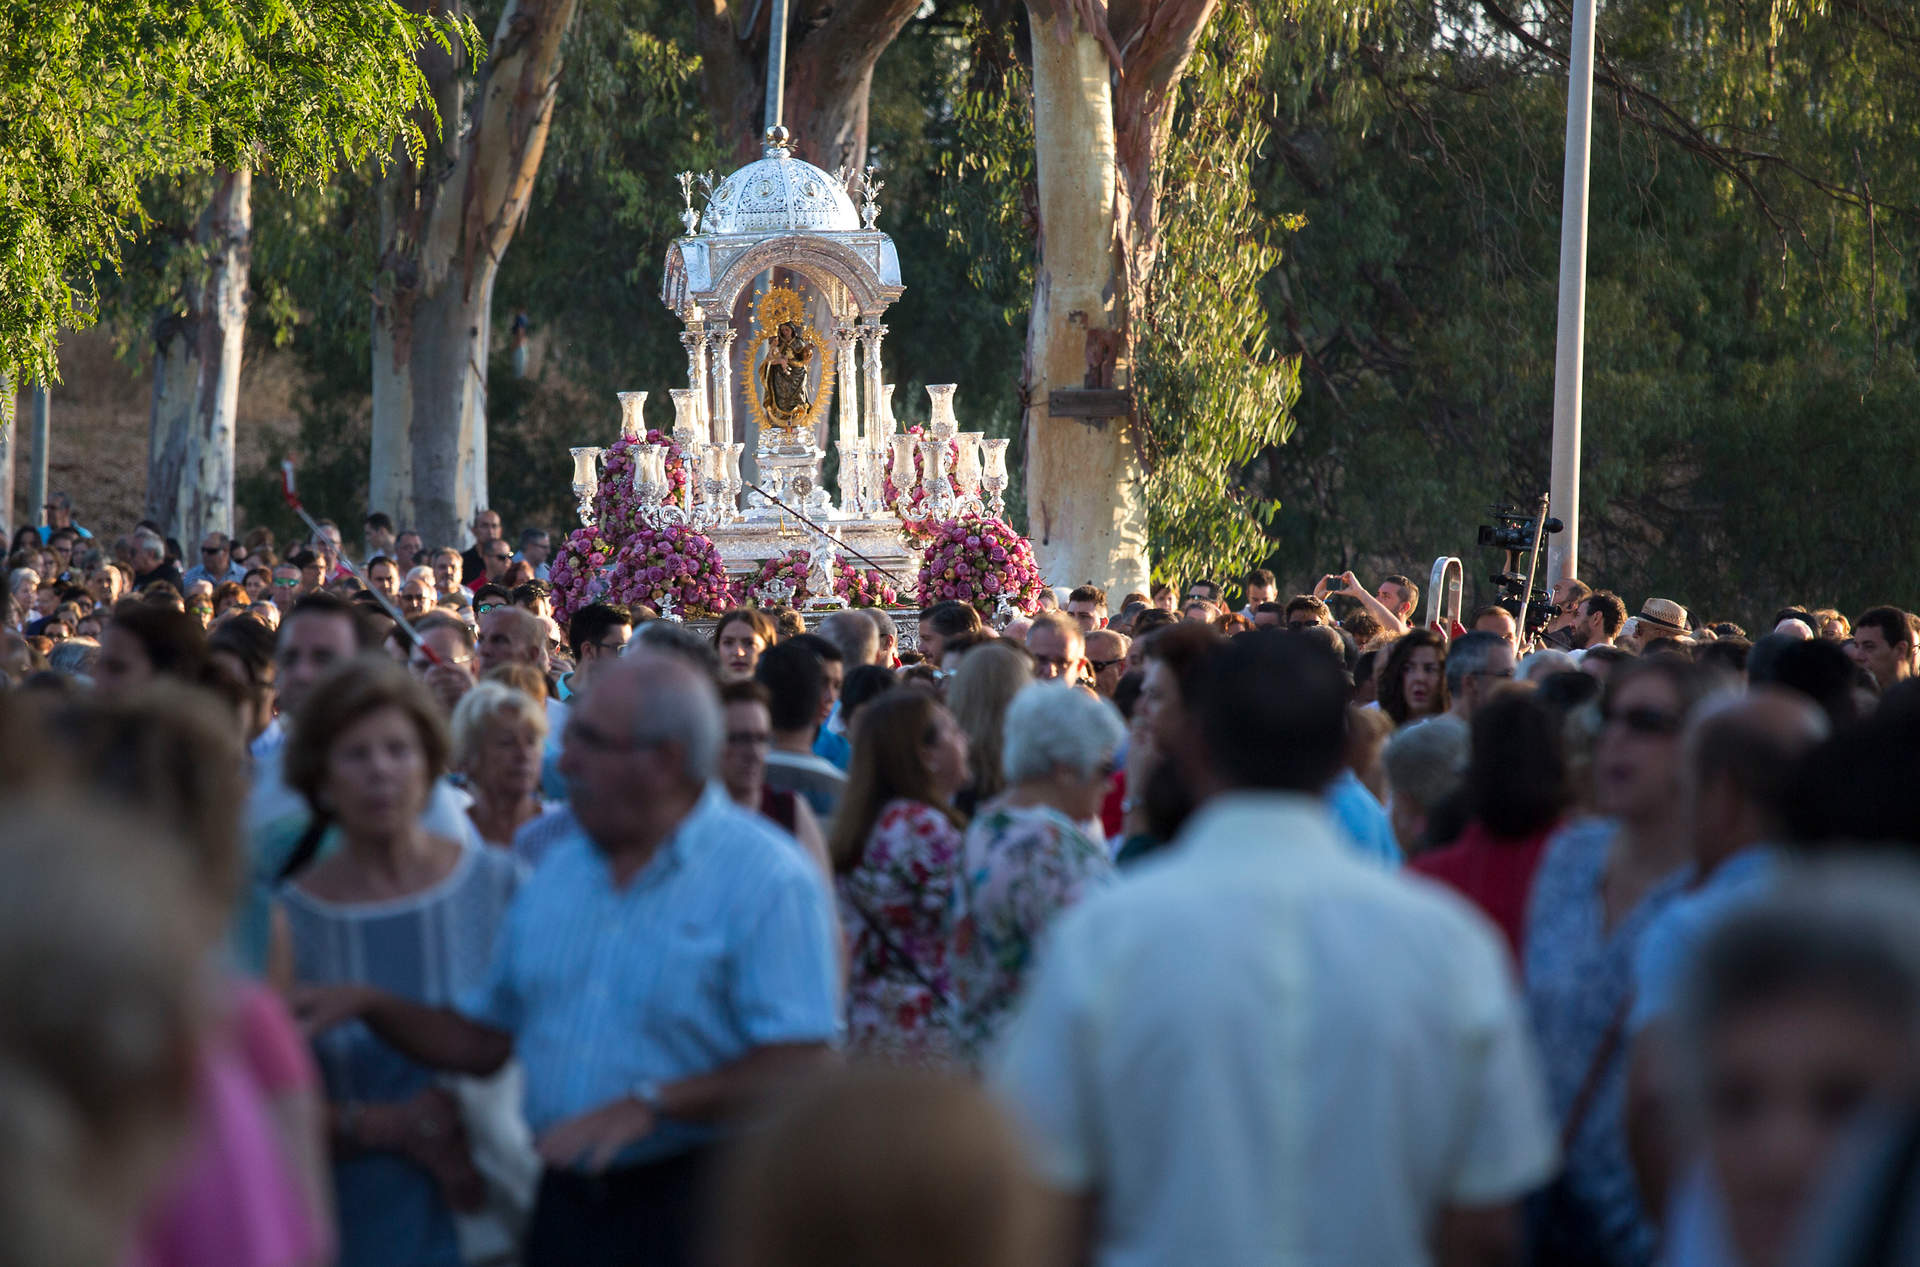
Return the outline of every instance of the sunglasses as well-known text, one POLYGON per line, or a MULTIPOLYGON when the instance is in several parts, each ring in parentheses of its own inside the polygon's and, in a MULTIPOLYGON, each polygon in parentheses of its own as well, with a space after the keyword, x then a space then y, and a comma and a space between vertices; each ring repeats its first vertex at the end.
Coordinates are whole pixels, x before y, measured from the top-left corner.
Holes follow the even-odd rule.
POLYGON ((478 605, 475 609, 477 615, 484 615, 503 605, 496 602, 494 603, 487 603, 478 605))
POLYGON ((271 582, 275 587, 286 588, 292 588, 297 586, 300 582, 298 578, 276 578, 271 582))
POLYGON ((1115 665, 1124 663, 1124 656, 1112 659, 1102 660, 1089 660, 1089 665, 1096 674, 1107 670, 1115 665))
POLYGON ((227 548, 223 547, 210 548, 208 547, 201 547, 200 552, 203 556, 213 556, 226 552, 227 548))
POLYGON ((1607 722, 1618 722, 1631 732, 1651 736, 1670 736, 1678 734, 1683 727, 1684 718, 1655 708, 1642 707, 1607 713, 1606 718, 1607 722))

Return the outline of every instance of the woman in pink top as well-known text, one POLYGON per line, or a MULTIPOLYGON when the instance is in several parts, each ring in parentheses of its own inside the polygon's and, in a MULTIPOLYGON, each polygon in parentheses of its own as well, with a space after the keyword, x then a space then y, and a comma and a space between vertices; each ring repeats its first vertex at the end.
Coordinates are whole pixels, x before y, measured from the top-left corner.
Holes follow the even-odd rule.
POLYGON ((41 728, 48 780, 78 797, 122 805, 139 812, 152 848, 174 850, 194 883, 208 1025, 201 1039, 192 1122, 166 1182, 141 1220, 125 1261, 144 1267, 218 1264, 222 1267, 298 1267, 332 1260, 317 1074, 290 1018, 276 996, 262 985, 235 977, 221 962, 226 931, 240 883, 239 811, 244 792, 245 751, 238 718, 201 691, 163 679, 111 699, 95 697, 63 705, 41 728))

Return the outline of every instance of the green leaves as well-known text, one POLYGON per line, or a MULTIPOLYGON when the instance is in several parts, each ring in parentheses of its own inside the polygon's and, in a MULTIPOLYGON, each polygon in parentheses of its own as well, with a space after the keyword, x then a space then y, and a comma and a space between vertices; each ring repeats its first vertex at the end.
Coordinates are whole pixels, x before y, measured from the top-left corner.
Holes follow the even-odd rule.
MULTIPOLYGON (((1920 441, 1907 421, 1916 330, 1911 316, 1920 95, 1910 74, 1916 12, 1890 3, 1740 5, 1728 0, 1610 0, 1602 7, 1590 232, 1581 575, 1640 600, 1655 592, 1750 626, 1788 599, 1849 608, 1910 596, 1918 549, 1883 517, 1906 500, 1901 478, 1920 458, 1920 441)), ((1470 581, 1490 560, 1468 557, 1485 506, 1536 494, 1548 481, 1564 98, 1565 9, 1548 3, 1523 10, 1546 54, 1487 28, 1480 0, 1396 0, 1349 54, 1300 27, 1280 28, 1273 63, 1302 86, 1283 96, 1260 186, 1264 207, 1304 209, 1310 221, 1263 292, 1305 370, 1294 435, 1266 462, 1268 487, 1288 502, 1272 523, 1275 570, 1301 579, 1347 564, 1372 572, 1418 569, 1442 552, 1467 557, 1470 581)))
POLYGON ((1268 343, 1267 314, 1257 287, 1281 259, 1273 235, 1299 227, 1298 217, 1269 217, 1257 206, 1252 176, 1267 131, 1261 114, 1246 104, 1259 99, 1268 41, 1247 4, 1224 5, 1187 70, 1163 168, 1158 260, 1147 281, 1142 323, 1136 330, 1134 384, 1148 440, 1150 553, 1157 577, 1224 574, 1252 567, 1268 552, 1265 526, 1278 507, 1273 495, 1249 488, 1242 470, 1266 449, 1287 439, 1299 390, 1298 361, 1276 355, 1268 343))
POLYGON ((27 380, 56 378, 53 354, 59 327, 88 325, 98 307, 92 272, 118 268, 127 235, 145 225, 148 182, 226 167, 258 166, 295 185, 319 181, 341 165, 382 158, 397 144, 422 153, 426 131, 440 126, 414 57, 427 39, 451 53, 457 43, 478 47, 470 21, 421 17, 394 0, 119 0, 112 4, 51 1, 0 7, 0 362, 27 380))

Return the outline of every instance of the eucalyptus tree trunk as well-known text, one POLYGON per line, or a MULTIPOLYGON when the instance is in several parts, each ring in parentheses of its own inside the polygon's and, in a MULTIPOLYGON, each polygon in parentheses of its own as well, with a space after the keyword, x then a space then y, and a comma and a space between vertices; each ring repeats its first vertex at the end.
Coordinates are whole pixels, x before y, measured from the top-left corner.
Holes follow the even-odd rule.
POLYGON ((548 133, 561 65, 562 42, 578 0, 508 0, 476 83, 470 108, 460 62, 428 44, 419 55, 443 123, 420 164, 402 153, 381 189, 381 282, 374 299, 372 341, 372 456, 369 509, 391 513, 399 525, 418 529, 429 543, 465 545, 475 510, 487 506, 486 388, 492 293, 501 259, 524 217, 548 133))
POLYGON ((1027 0, 1032 44, 1039 248, 1025 359, 1028 527, 1042 574, 1060 586, 1091 582, 1111 591, 1146 590, 1149 581, 1146 433, 1137 416, 1053 415, 1049 397, 1054 390, 1129 390, 1138 315, 1157 246, 1159 169, 1180 78, 1217 0, 1135 0, 1102 8, 1066 0, 1027 0))
POLYGON ((167 535, 188 543, 214 531, 231 532, 234 526, 234 456, 239 386, 248 304, 248 277, 251 247, 251 172, 245 169, 216 172, 212 196, 196 228, 196 244, 205 256, 205 273, 190 289, 184 311, 163 313, 155 322, 147 503, 147 517, 164 526, 167 535))
MULTIPOLYGON (((788 55, 783 117, 800 156, 831 172, 841 164, 858 168, 866 161, 871 78, 876 62, 918 8, 919 0, 793 0, 790 6, 788 55)), ((702 59, 702 96, 710 117, 721 135, 732 138, 735 158, 741 163, 759 157, 762 137, 770 5, 741 6, 722 0, 694 0, 696 44, 702 59), (735 25, 743 13, 750 21, 745 27, 735 25)))

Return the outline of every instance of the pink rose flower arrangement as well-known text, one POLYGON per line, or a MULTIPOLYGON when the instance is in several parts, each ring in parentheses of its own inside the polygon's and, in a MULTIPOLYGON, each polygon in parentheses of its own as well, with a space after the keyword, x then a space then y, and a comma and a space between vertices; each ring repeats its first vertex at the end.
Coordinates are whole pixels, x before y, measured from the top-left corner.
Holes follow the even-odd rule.
POLYGON ((710 537, 686 525, 674 524, 661 528, 642 526, 624 536, 606 569, 607 601, 628 605, 642 604, 659 612, 663 598, 671 598, 675 614, 689 619, 716 616, 735 604, 734 592, 718 549, 710 537))
MULTIPOLYGON (((793 586, 786 603, 794 607, 801 607, 812 595, 807 585, 812 553, 808 550, 796 549, 766 561, 757 575, 744 586, 745 592, 762 606, 771 605, 773 597, 765 591, 769 584, 778 581, 793 586)), ((852 607, 888 607, 897 604, 899 594, 883 573, 873 569, 856 569, 843 554, 838 561, 835 595, 852 607)))
POLYGON ((1035 612, 1045 583, 1034 559, 1031 543, 1003 521, 979 516, 933 523, 919 576, 919 604, 924 608, 944 599, 970 603, 985 616, 991 616, 1002 596, 1025 616, 1035 612))
POLYGON ((688 481, 688 466, 682 451, 669 436, 656 430, 649 430, 642 441, 620 439, 604 451, 594 504, 596 524, 613 538, 624 539, 639 526, 637 514, 639 503, 633 484, 635 462, 631 450, 644 444, 664 444, 668 447, 667 468, 670 499, 677 500, 688 481))
POLYGON ((556 553, 549 570, 556 619, 564 626, 573 613, 590 604, 605 598, 608 588, 606 572, 614 553, 614 544, 602 537, 597 527, 583 527, 572 532, 556 553))
MULTIPOLYGON (((914 424, 904 428, 904 433, 915 438, 912 457, 915 476, 913 489, 905 503, 897 508, 903 521, 905 538, 915 549, 925 549, 937 522, 926 505, 927 498, 923 483, 926 474, 918 443, 932 437, 922 424, 914 424)), ((900 493, 892 479, 892 461, 890 450, 883 478, 883 496, 887 505, 893 506, 900 493)), ((959 445, 957 440, 950 440, 948 446, 947 470, 950 482, 959 462, 959 445)))

